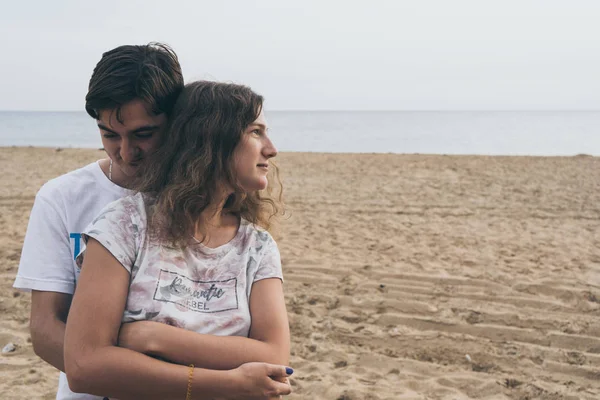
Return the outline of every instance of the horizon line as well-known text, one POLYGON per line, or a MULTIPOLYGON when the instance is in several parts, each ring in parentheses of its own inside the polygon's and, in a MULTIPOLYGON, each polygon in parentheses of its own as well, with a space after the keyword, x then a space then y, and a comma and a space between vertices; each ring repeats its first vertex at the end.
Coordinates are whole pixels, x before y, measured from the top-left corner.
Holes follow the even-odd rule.
MULTIPOLYGON (((572 108, 566 108, 562 109, 556 108, 538 108, 516 109, 505 109, 501 108, 495 109, 467 109, 461 108, 459 109, 267 109, 266 112, 599 112, 600 108, 582 108, 578 109, 572 108)), ((50 110, 28 109, 0 109, 0 112, 34 112, 41 113, 45 112, 50 113, 85 113, 85 110, 50 110)))

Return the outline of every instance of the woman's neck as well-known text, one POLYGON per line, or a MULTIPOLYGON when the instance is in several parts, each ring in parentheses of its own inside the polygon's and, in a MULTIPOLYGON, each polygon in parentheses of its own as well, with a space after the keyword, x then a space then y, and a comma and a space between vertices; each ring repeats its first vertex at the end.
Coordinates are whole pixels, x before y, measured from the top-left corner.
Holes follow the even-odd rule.
POLYGON ((209 206, 201 213, 200 218, 196 225, 195 233, 194 237, 198 240, 202 241, 207 247, 217 247, 227 243, 233 239, 237 233, 240 222, 238 216, 223 209, 229 194, 224 192, 222 196, 216 201, 209 206))
POLYGON ((222 212, 218 215, 213 215, 209 220, 203 219, 196 226, 194 238, 208 247, 212 248, 216 248, 226 244, 233 240, 237 234, 239 228, 240 220, 235 214, 220 211, 222 212))
POLYGON ((199 223, 205 226, 209 226, 218 228, 227 223, 223 217, 226 217, 229 213, 225 212, 224 209, 225 204, 229 195, 229 193, 221 189, 219 195, 215 197, 211 203, 201 214, 199 223))

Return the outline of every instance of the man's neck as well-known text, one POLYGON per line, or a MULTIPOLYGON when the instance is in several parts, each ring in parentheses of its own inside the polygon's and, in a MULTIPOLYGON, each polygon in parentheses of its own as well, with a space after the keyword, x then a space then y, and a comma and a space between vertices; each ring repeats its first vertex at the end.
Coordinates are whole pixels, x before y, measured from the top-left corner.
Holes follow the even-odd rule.
POLYGON ((131 182, 130 178, 123 174, 119 168, 115 168, 114 162, 112 168, 111 167, 110 159, 109 158, 103 159, 99 162, 101 169, 107 178, 108 179, 115 184, 123 188, 128 189, 131 182))

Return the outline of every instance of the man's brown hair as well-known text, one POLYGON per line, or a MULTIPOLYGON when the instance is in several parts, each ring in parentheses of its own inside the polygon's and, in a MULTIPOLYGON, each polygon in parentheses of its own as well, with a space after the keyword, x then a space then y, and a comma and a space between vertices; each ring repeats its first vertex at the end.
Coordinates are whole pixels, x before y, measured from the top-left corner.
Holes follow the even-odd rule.
POLYGON ((121 121, 120 108, 126 103, 135 99, 139 99, 145 102, 156 115, 164 113, 169 115, 184 85, 182 71, 177 57, 173 50, 165 44, 157 43, 152 43, 145 45, 123 45, 104 53, 94 70, 90 80, 85 107, 88 114, 95 119, 99 119, 99 111, 111 109, 116 111, 117 120, 121 121))

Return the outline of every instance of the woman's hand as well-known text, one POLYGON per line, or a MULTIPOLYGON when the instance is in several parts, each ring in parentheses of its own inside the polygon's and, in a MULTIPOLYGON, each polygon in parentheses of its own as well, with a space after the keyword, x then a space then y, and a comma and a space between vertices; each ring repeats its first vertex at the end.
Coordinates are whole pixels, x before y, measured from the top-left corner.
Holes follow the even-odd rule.
POLYGON ((283 395, 287 395, 291 393, 291 387, 287 378, 294 371, 289 368, 279 365, 252 362, 244 364, 237 368, 231 371, 236 382, 235 387, 236 393, 230 398, 250 400, 265 400, 276 399, 283 395), (290 373, 286 373, 286 368, 290 373))

